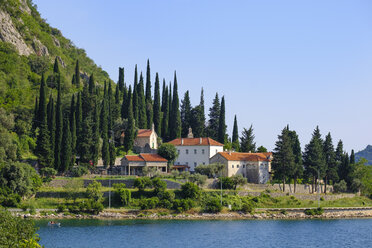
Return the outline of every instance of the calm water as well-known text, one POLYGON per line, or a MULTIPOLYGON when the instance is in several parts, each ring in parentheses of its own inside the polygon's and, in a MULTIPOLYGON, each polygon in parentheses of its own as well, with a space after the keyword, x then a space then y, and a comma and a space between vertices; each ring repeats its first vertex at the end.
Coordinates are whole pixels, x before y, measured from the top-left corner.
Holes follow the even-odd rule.
POLYGON ((266 220, 212 221, 182 221, 178 220, 166 221, 134 220, 104 220, 61 220, 62 228, 51 228, 46 225, 47 221, 37 221, 36 223, 40 228, 38 232, 41 238, 41 243, 47 248, 66 248, 70 247, 83 248, 93 248, 108 247, 112 248, 123 247, 226 247, 319 247, 323 248, 334 247, 340 248, 347 247, 372 247, 372 219, 351 219, 347 220, 266 220))

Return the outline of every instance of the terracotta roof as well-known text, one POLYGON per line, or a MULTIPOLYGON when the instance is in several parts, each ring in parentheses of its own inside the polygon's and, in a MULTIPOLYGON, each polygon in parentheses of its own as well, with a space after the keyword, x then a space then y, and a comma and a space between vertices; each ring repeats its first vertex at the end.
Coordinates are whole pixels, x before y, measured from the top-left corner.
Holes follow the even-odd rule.
POLYGON ((271 160, 267 158, 269 157, 264 153, 248 153, 230 152, 232 153, 226 152, 220 152, 217 154, 219 154, 229 161, 255 161, 253 162, 262 161, 269 161, 271 160))
POLYGON ((200 137, 202 138, 178 138, 173 140, 169 142, 167 142, 176 146, 222 146, 224 145, 208 137, 203 137, 205 138, 200 137))
POLYGON ((125 157, 128 161, 137 162, 143 162, 144 160, 141 156, 137 155, 125 155, 125 157))
POLYGON ((138 132, 137 137, 150 137, 152 133, 152 130, 150 129, 139 129, 138 132))
POLYGON ((142 154, 138 155, 142 157, 144 161, 151 162, 168 162, 168 160, 157 154, 141 153, 142 154))

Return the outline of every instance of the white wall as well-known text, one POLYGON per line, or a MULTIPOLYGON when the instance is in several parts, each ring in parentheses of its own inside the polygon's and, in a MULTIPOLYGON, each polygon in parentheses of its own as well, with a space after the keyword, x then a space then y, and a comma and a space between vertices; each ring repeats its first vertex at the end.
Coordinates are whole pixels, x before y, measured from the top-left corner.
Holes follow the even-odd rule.
POLYGON ((216 154, 218 152, 222 152, 224 147, 220 146, 203 146, 197 145, 199 146, 176 146, 177 151, 178 149, 179 154, 177 159, 175 162, 176 165, 187 165, 190 167, 190 171, 194 171, 194 169, 197 165, 204 164, 209 164, 209 158, 216 154))

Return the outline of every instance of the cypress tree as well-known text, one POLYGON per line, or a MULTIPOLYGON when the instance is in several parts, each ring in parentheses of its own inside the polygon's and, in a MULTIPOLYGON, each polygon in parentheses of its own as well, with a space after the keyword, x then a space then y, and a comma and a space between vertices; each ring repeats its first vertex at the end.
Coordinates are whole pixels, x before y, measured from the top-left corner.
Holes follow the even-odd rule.
POLYGON ((224 95, 221 100, 221 106, 219 120, 218 137, 218 141, 223 144, 227 142, 225 142, 226 136, 226 132, 225 115, 225 102, 224 95))
POLYGON ((303 173, 303 167, 302 154, 300 142, 297 134, 296 131, 290 131, 288 125, 287 127, 289 136, 291 140, 292 145, 292 149, 294 157, 294 164, 292 170, 291 168, 291 173, 290 173, 294 181, 294 192, 295 194, 296 190, 297 179, 302 177, 303 173))
POLYGON ((181 121, 179 105, 178 88, 177 82, 176 71, 174 75, 173 93, 171 118, 169 121, 170 125, 169 124, 170 132, 170 140, 176 139, 181 137, 181 121))
POLYGON ((79 60, 76 60, 75 71, 74 78, 75 82, 74 83, 77 88, 80 88, 80 71, 79 64, 79 60))
MULTIPOLYGON (((169 129, 171 128, 170 121, 172 117, 172 89, 171 82, 170 82, 168 90, 169 94, 168 103, 169 107, 168 112, 168 127, 169 129)), ((170 135, 171 135, 171 131, 169 130, 167 132, 168 137, 167 135, 167 139, 170 140, 171 140, 170 135)))
POLYGON ((79 151, 80 159, 81 162, 87 164, 93 164, 92 143, 93 141, 92 136, 92 125, 93 127, 92 121, 92 117, 90 113, 83 121, 82 126, 82 130, 84 130, 81 134, 79 151))
POLYGON ((190 123, 194 137, 203 137, 204 129, 204 118, 202 109, 200 105, 197 105, 196 107, 191 110, 191 119, 190 123))
POLYGON ((202 125, 200 129, 201 129, 200 137, 204 136, 205 128, 205 124, 206 120, 205 115, 205 110, 204 95, 204 91, 202 87, 201 91, 200 102, 199 106, 200 104, 201 116, 202 118, 200 124, 202 125))
POLYGON ((69 170, 69 169, 72 165, 72 160, 73 162, 72 155, 72 149, 71 142, 72 144, 72 139, 70 131, 70 127, 69 118, 65 118, 64 120, 63 131, 62 147, 61 156, 61 166, 59 171, 61 172, 65 172, 69 170))
POLYGON ((156 73, 155 81, 154 100, 153 119, 154 124, 155 128, 155 131, 160 138, 161 136, 161 119, 160 92, 160 85, 159 80, 158 73, 156 73))
POLYGON ((53 166, 53 160, 54 160, 52 152, 50 145, 50 139, 47 122, 47 116, 46 93, 46 87, 45 83, 44 76, 42 76, 40 87, 39 100, 40 98, 39 105, 39 133, 37 138, 35 154, 38 156, 38 161, 41 167, 49 167, 53 166))
POLYGON ((273 156, 272 167, 274 171, 274 178, 282 181, 283 185, 283 191, 285 191, 285 185, 286 181, 291 175, 292 170, 294 166, 295 160, 293 153, 292 144, 287 127, 282 130, 281 135, 278 136, 278 140, 275 145, 273 156))
POLYGON ((108 84, 108 130, 110 130, 112 129, 113 121, 113 112, 114 100, 112 90, 112 86, 110 81, 108 84))
POLYGON ((47 117, 48 129, 50 137, 51 149, 53 155, 54 157, 55 136, 56 128, 55 123, 56 125, 56 116, 54 102, 52 95, 50 95, 49 104, 48 102, 47 109, 47 117))
POLYGON ((100 126, 99 113, 97 104, 95 104, 94 117, 93 129, 92 148, 91 146, 92 151, 93 163, 96 167, 98 160, 99 148, 100 134, 99 129, 100 131, 100 126))
POLYGON ((120 92, 119 87, 120 86, 116 85, 115 96, 113 103, 112 112, 112 121, 115 122, 120 116, 120 92))
POLYGON ((181 111, 180 113, 182 126, 181 135, 183 137, 187 137, 189 128, 191 127, 191 113, 192 109, 189 95, 189 91, 186 91, 183 99, 181 102, 181 111))
POLYGON ((53 70, 54 73, 59 73, 60 72, 59 69, 58 60, 56 56, 55 58, 53 70))
POLYGON ((324 193, 326 193, 327 184, 331 179, 333 182, 338 181, 337 166, 336 160, 336 156, 332 140, 331 134, 329 133, 325 136, 325 140, 323 146, 324 158, 325 156, 326 171, 324 179, 323 178, 325 185, 324 193))
POLYGON ((169 110, 169 106, 168 99, 169 99, 168 94, 168 87, 166 87, 164 92, 166 97, 165 96, 164 108, 165 108, 163 114, 161 129, 161 137, 162 137, 164 141, 168 141, 168 130, 169 132, 168 125, 169 110))
POLYGON ((240 151, 243 152, 250 152, 254 153, 256 150, 256 144, 254 141, 255 136, 253 133, 253 126, 251 125, 249 129, 243 128, 242 134, 240 138, 240 151))
POLYGON ((102 155, 102 159, 105 167, 109 165, 110 161, 109 151, 109 147, 108 126, 108 104, 106 98, 104 98, 102 102, 101 117, 101 133, 103 142, 102 147, 102 152, 101 150, 102 155))
POLYGON ((35 98, 35 103, 33 117, 32 128, 32 132, 35 132, 36 129, 39 125, 39 119, 38 121, 39 115, 38 117, 39 108, 38 97, 35 98))
POLYGON ((138 127, 141 129, 145 129, 147 126, 146 105, 144 93, 144 85, 142 73, 141 71, 139 83, 137 87, 138 101, 138 107, 139 105, 138 112, 138 127))
POLYGON ((134 79, 133 92, 132 99, 133 97, 132 104, 133 108, 133 112, 135 123, 136 126, 139 127, 139 108, 138 103, 139 105, 138 96, 138 79, 137 68, 137 64, 135 67, 134 79))
POLYGON ((209 118, 207 130, 207 135, 213 139, 217 140, 218 138, 219 123, 220 111, 220 103, 218 93, 216 93, 216 95, 213 101, 212 107, 209 110, 209 118))
POLYGON ((128 115, 128 104, 127 106, 128 91, 126 85, 123 90, 123 96, 121 108, 121 118, 123 119, 127 119, 128 115))
POLYGON ((312 192, 314 192, 316 183, 320 178, 324 178, 326 170, 325 165, 326 162, 324 157, 323 146, 323 142, 321 138, 320 130, 319 130, 318 126, 317 126, 313 133, 311 138, 310 143, 305 146, 305 150, 303 158, 305 170, 306 170, 306 174, 310 176, 312 178, 313 184, 312 192), (318 176, 319 173, 319 178, 318 176))
POLYGON ((56 129, 55 136, 54 157, 54 162, 55 166, 54 167, 55 169, 60 171, 61 169, 61 147, 62 143, 63 125, 62 109, 61 94, 61 87, 60 76, 58 76, 58 93, 57 97, 56 114, 56 129))
POLYGON ((232 146, 235 151, 239 151, 239 138, 238 129, 237 118, 235 114, 234 121, 232 137, 232 146))
POLYGON ((84 120, 87 116, 91 114, 92 108, 91 99, 91 95, 89 91, 89 87, 87 83, 84 83, 84 85, 83 90, 81 94, 82 106, 82 116, 84 120))
POLYGON ((354 150, 352 149, 350 157, 350 164, 353 164, 351 165, 355 164, 355 157, 354 150))
POLYGON ((91 95, 95 93, 95 83, 94 74, 92 73, 89 79, 89 92, 91 95))
MULTIPOLYGON (((125 131, 124 144, 124 148, 126 152, 127 152, 133 148, 134 139, 135 131, 135 122, 132 109, 132 99, 130 99, 129 104, 128 120, 128 124, 126 129, 125 131)), ((129 90, 131 90, 130 88, 129 90)))
POLYGON ((109 147, 110 163, 110 167, 112 168, 115 164, 116 155, 115 146, 115 142, 113 137, 112 136, 109 142, 109 147))
POLYGON ((118 82, 119 90, 122 92, 124 92, 124 68, 119 67, 119 77, 118 82))
POLYGON ((151 92, 151 80, 150 67, 149 60, 147 60, 146 80, 146 90, 145 95, 146 111, 147 125, 147 129, 151 129, 152 128, 153 120, 153 106, 151 92))
POLYGON ((80 139, 82 128, 82 120, 83 122, 82 115, 82 104, 81 95, 79 91, 77 98, 77 103, 75 108, 76 108, 75 112, 76 128, 76 132, 77 142, 75 147, 77 147, 79 142, 78 140, 80 139))
POLYGON ((103 163, 105 168, 107 168, 110 163, 110 159, 109 146, 109 142, 107 133, 105 134, 103 134, 103 138, 102 151, 101 149, 103 163))
POLYGON ((169 95, 165 93, 166 83, 165 84, 165 79, 163 78, 162 94, 162 100, 161 107, 161 111, 164 112, 166 107, 165 108, 165 103, 167 100, 168 96, 169 95))
POLYGON ((76 112, 75 99, 75 95, 72 95, 71 103, 70 108, 70 117, 69 121, 70 123, 71 141, 71 145, 72 151, 74 151, 76 147, 77 134, 76 133, 76 112))

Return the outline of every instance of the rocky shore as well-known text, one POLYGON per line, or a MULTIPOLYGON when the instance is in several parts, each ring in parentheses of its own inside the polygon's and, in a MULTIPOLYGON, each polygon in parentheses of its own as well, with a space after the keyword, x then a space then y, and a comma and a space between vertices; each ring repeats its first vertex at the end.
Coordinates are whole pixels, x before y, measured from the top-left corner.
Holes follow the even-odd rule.
POLYGON ((15 213, 13 214, 24 218, 43 219, 138 219, 161 220, 228 220, 251 219, 260 219, 264 220, 271 219, 333 219, 356 218, 372 218, 372 209, 350 209, 334 210, 336 209, 329 210, 325 209, 325 212, 321 215, 307 215, 302 211, 297 210, 293 211, 262 211, 250 214, 246 214, 241 212, 211 213, 191 213, 171 214, 159 212, 153 212, 126 211, 119 212, 115 211, 104 211, 97 215, 84 215, 76 214, 78 215, 59 213, 45 213, 43 214, 37 213, 33 215, 20 213, 15 213))

